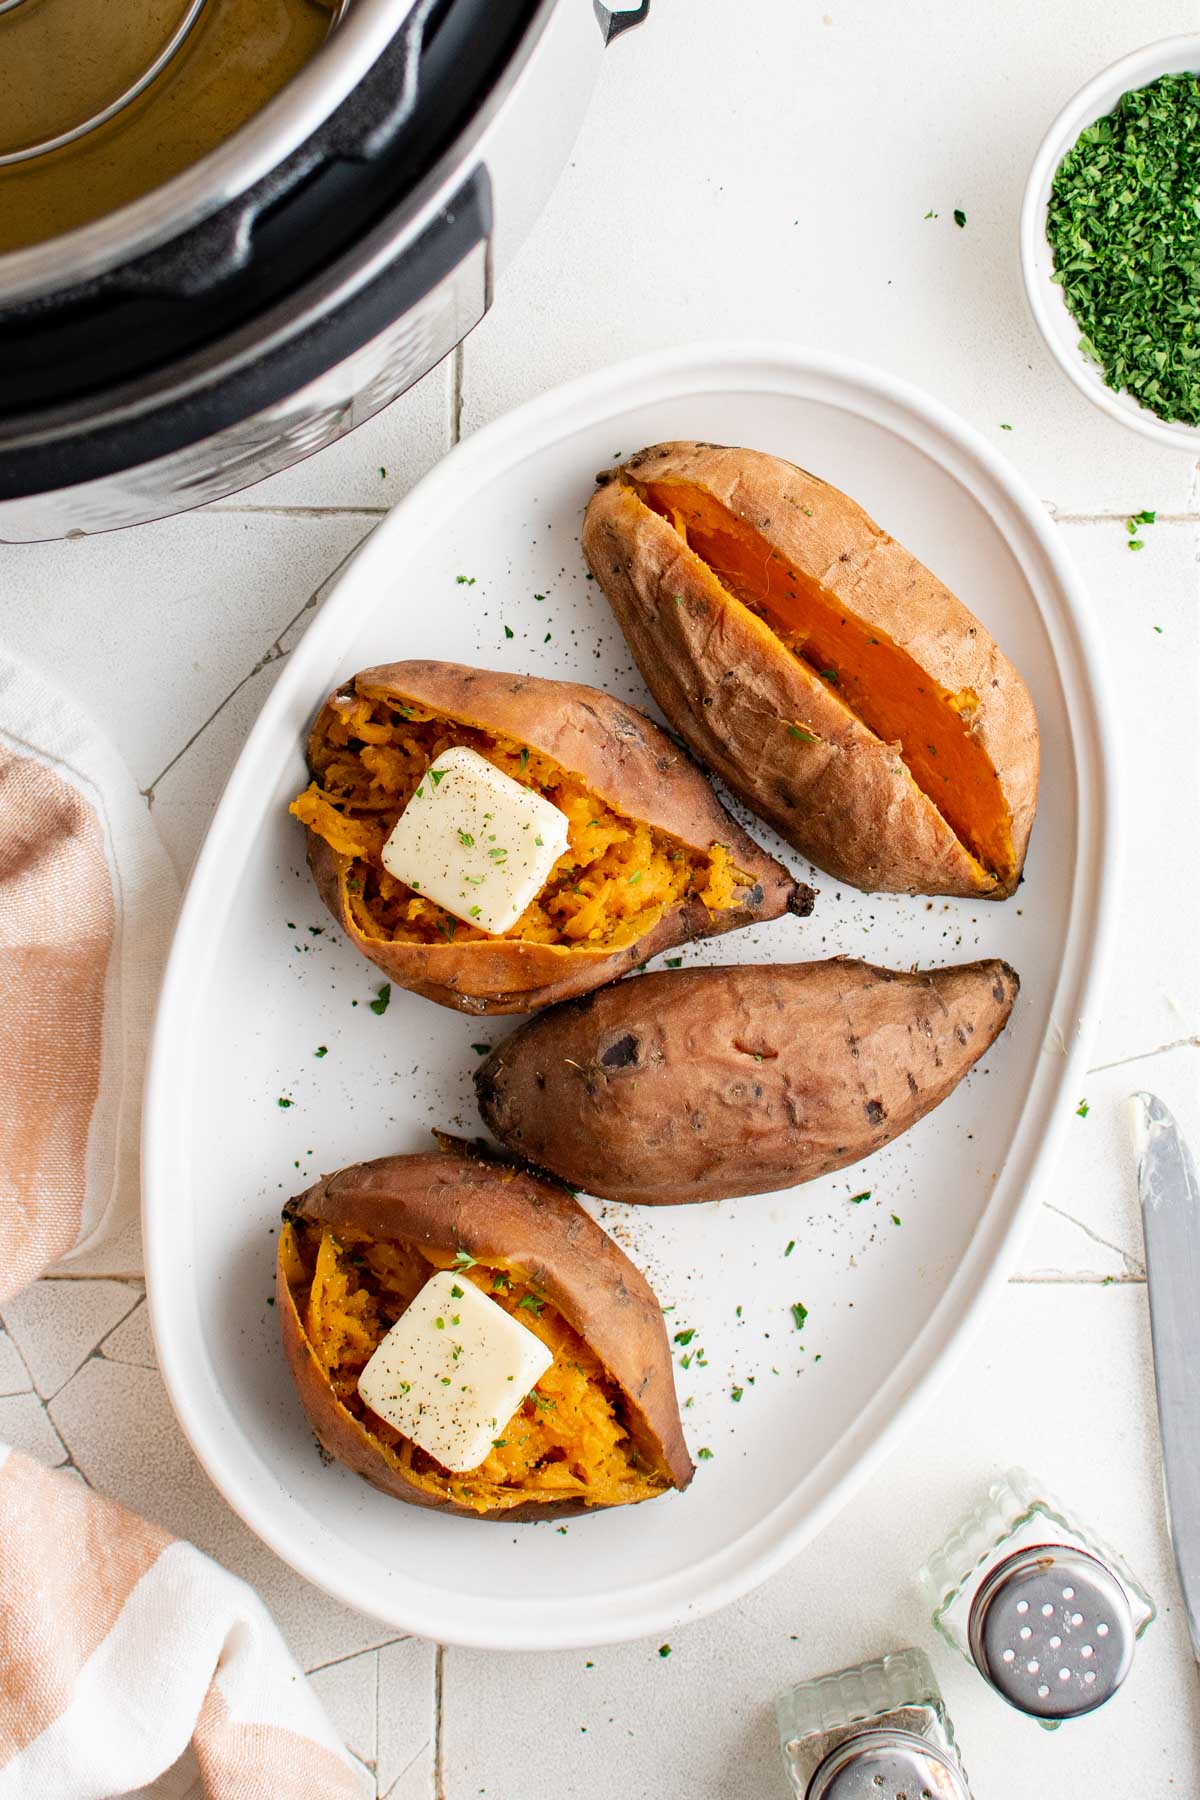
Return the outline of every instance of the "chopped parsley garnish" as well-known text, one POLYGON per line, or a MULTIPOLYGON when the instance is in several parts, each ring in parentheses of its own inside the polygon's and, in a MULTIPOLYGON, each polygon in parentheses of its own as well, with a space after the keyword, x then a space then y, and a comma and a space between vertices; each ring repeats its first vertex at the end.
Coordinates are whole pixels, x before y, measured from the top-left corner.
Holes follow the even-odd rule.
POLYGON ((453 1266, 456 1270, 463 1270, 475 1266, 476 1259, 464 1250, 460 1249, 455 1254, 453 1266))
POLYGON ((801 1303, 797 1302, 791 1305, 790 1309, 796 1329, 800 1331, 804 1327, 808 1314, 808 1308, 801 1303))
POLYGON ((456 576, 457 585, 475 585, 475 579, 462 574, 456 576))
POLYGON ((824 668, 819 671, 820 676, 834 685, 839 685, 839 676, 837 670, 832 668, 824 668))
POLYGON ((849 1198, 849 1203, 853 1205, 859 1205, 871 1198, 871 1190, 865 1190, 849 1198))
POLYGON ((503 627, 505 638, 511 640, 514 635, 513 631, 507 624, 503 627))
POLYGON ((713 1451, 707 1447, 700 1447, 697 1452, 697 1459, 702 1461, 711 1460, 713 1456, 713 1451))
POLYGON ((500 1438, 492 1440, 493 1448, 501 1448, 506 1446, 508 1441, 506 1438, 500 1438))
POLYGON ((319 1045, 314 1052, 314 1056, 318 1059, 324 1058, 328 1052, 328 1047, 325 1045, 319 1045))
POLYGON ((669 1643, 665 1643, 659 1646, 658 1653, 660 1657, 664 1659, 670 1655, 672 1648, 669 1643))
POLYGON ((893 1212, 890 1216, 893 1225, 899 1227, 901 1224, 900 1216, 893 1212))
MULTIPOLYGON (((788 726, 788 736, 796 740, 807 743, 814 743, 819 741, 818 735, 803 727, 793 724, 788 726)), ((831 674, 831 671, 823 671, 824 674, 831 674)))
POLYGON ((494 1276, 492 1283, 492 1292, 506 1291, 511 1288, 511 1280, 509 1276, 502 1272, 497 1272, 494 1276))
POLYGON ((440 1317, 436 1317, 434 1322, 436 1329, 441 1330, 445 1329, 445 1323, 444 1319, 440 1317))
POLYGON ((1058 167, 1052 184, 1047 217, 1047 236, 1066 304, 1080 329, 1080 348, 1099 365, 1107 386, 1125 390, 1164 420, 1200 424, 1200 290, 1196 279, 1200 226, 1195 200, 1200 181, 1200 76, 1193 72, 1166 74, 1150 84, 1126 92, 1112 112, 1084 128, 1058 167))
POLYGON ((498 862, 506 860, 508 853, 507 849, 503 848, 497 848, 488 851, 488 855, 491 860, 498 862))
POLYGON ((964 228, 966 223, 966 216, 964 211, 959 208, 955 208, 953 212, 954 223, 960 228, 964 228))
POLYGON ((429 771, 430 778, 435 788, 440 785, 441 780, 445 778, 446 770, 438 770, 431 768, 429 771))
POLYGON ((674 1342, 683 1346, 690 1344, 695 1335, 695 1328, 689 1328, 677 1332, 674 1336, 674 1342))
POLYGON ((795 1239, 789 1241, 783 1253, 784 1257, 790 1256, 794 1250, 795 1246, 795 1239))
POLYGON ((448 942, 453 942, 456 933, 458 921, 451 916, 438 921, 438 929, 446 938, 448 942))
POLYGON ((383 984, 379 989, 376 996, 370 1003, 370 1010, 377 1015, 381 1015, 385 1013, 390 1002, 391 994, 391 984, 383 984))
POLYGON ((1088 1103, 1084 1097, 1080 1102, 1076 1109, 1076 1117, 1085 1118, 1089 1115, 1090 1108, 1088 1103))
POLYGON ((474 838, 472 834, 462 829, 458 829, 457 835, 460 843, 463 847, 470 848, 474 847, 474 838))
POLYGON ((683 963, 683 958, 679 956, 674 957, 669 957, 665 959, 665 966, 674 969, 681 967, 683 963))
POLYGON ((520 759, 519 766, 523 772, 527 767, 529 758, 529 751, 527 747, 522 747, 520 754, 520 759))
POLYGON ((518 1303, 517 1310, 530 1310, 536 1316, 540 1316, 546 1304, 545 1299, 533 1294, 526 1294, 518 1303))
POLYGON ((280 1096, 276 1104, 282 1109, 287 1109, 293 1106, 294 1103, 292 1099, 280 1096))
POLYGON ((742 1386, 734 1386, 731 1390, 731 1397, 734 1402, 740 1402, 743 1395, 744 1390, 742 1386))

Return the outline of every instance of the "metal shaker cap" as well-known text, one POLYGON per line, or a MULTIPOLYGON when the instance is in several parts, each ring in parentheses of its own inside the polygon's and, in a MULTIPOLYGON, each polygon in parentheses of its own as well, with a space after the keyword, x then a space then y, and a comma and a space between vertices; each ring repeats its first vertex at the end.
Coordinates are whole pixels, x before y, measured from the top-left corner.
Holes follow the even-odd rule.
POLYGON ((806 1791, 805 1800, 971 1800, 963 1775, 941 1750, 916 1733, 897 1729, 879 1728, 862 1732, 843 1741, 828 1755, 813 1774, 806 1791))
POLYGON ((1015 1708, 1039 1719, 1057 1721, 1086 1714, 1106 1702, 1123 1683, 1131 1665, 1135 1636, 1130 1602, 1122 1584, 1103 1561, 1073 1546, 1043 1545, 1023 1548, 996 1565, 982 1582, 972 1604, 967 1628, 971 1652, 979 1671, 1015 1708))

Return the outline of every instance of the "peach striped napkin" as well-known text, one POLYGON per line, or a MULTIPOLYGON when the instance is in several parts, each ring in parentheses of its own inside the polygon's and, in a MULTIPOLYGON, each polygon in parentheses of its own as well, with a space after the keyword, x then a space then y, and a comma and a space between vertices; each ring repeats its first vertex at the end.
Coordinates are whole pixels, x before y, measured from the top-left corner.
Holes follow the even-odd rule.
MULTIPOLYGON (((0 1277, 0 1302, 16 1293, 49 1267, 97 1274, 139 1271, 137 1152, 143 1065, 156 991, 178 898, 178 885, 146 807, 120 757, 68 698, 33 670, 0 651, 0 1277)), ((110 1800, 168 1775, 177 1794, 207 1794, 211 1800, 364 1800, 374 1785, 344 1750, 260 1601, 246 1585, 195 1549, 91 1490, 75 1472, 49 1471, 0 1443, 0 1800, 110 1800)))

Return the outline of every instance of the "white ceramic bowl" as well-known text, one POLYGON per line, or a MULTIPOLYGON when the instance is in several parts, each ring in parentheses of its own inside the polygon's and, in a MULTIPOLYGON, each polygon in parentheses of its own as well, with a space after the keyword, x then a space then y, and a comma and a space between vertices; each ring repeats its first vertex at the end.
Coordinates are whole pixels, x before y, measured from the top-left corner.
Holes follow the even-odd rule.
POLYGON ((1055 172, 1083 129, 1114 109, 1124 92, 1148 85, 1167 73, 1200 71, 1200 35, 1189 34, 1158 41, 1121 58, 1083 87, 1054 120, 1038 151, 1026 187, 1020 223, 1021 260, 1026 291, 1033 316, 1051 353, 1074 384, 1109 416, 1164 445, 1196 453, 1200 448, 1200 428, 1163 420, 1127 393, 1107 387, 1098 365, 1079 348, 1080 328, 1069 312, 1060 285, 1053 281, 1053 257, 1046 233, 1048 202, 1055 172))

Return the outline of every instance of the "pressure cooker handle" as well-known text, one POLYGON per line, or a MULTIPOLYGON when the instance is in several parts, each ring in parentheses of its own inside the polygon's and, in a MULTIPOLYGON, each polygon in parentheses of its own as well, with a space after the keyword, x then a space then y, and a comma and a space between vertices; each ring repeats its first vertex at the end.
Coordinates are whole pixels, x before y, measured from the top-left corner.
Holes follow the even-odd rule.
POLYGON ((610 7, 601 0, 593 0, 594 9, 606 45, 612 42, 614 38, 628 29, 641 23, 649 16, 650 0, 640 0, 640 4, 610 7))
POLYGON ((113 292, 189 297, 204 293, 244 267, 249 258, 253 233, 261 217, 322 166, 334 161, 370 161, 381 154, 410 117, 416 104, 422 44, 426 23, 438 0, 418 0, 405 22, 356 87, 309 139, 241 197, 165 246, 121 268, 103 285, 113 292))

